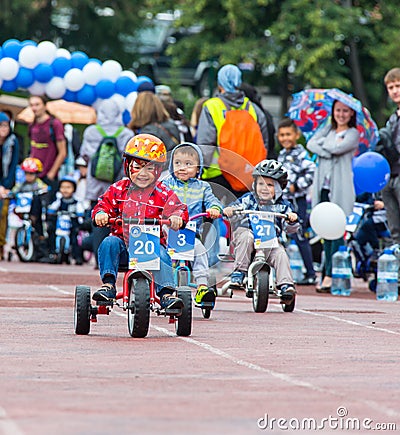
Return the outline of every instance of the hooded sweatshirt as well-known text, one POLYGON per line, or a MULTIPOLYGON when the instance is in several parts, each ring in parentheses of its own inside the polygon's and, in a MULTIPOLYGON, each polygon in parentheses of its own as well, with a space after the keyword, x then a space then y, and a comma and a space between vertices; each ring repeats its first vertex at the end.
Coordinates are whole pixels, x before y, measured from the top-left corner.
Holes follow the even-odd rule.
MULTIPOLYGON (((215 208, 222 212, 223 206, 213 193, 209 183, 200 179, 201 174, 203 170, 203 157, 199 147, 194 144, 185 142, 175 147, 172 152, 169 165, 169 171, 170 175, 162 183, 173 190, 180 200, 185 204, 187 204, 189 215, 191 217, 200 213, 204 213, 206 209, 215 208), (198 154, 200 163, 197 178, 191 178, 187 181, 183 181, 177 178, 173 169, 173 164, 174 154, 183 146, 191 146, 198 154)), ((202 221, 202 217, 196 220, 198 229, 202 221)))
MULTIPOLYGON (((87 176, 87 180, 86 199, 93 201, 97 201, 98 197, 110 186, 110 183, 98 180, 91 176, 91 163, 90 159, 97 150, 103 137, 94 124, 85 129, 81 148, 80 155, 89 160, 87 176)), ((101 126, 107 134, 113 135, 123 124, 121 111, 117 103, 112 100, 104 100, 100 105, 97 112, 97 124, 101 126)), ((132 130, 126 128, 118 135, 117 140, 119 150, 122 156, 126 143, 134 134, 132 130)), ((122 167, 120 173, 117 179, 121 179, 124 175, 122 167)))

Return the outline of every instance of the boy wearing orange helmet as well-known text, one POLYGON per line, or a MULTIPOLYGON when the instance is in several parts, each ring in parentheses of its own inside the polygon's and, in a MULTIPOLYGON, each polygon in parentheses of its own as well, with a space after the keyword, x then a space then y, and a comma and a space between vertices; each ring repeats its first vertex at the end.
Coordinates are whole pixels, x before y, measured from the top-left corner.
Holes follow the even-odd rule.
MULTIPOLYGON (((189 220, 186 204, 182 204, 174 192, 158 182, 165 163, 167 154, 165 144, 158 138, 149 134, 138 134, 129 140, 125 148, 124 157, 124 170, 127 177, 112 184, 100 198, 92 213, 92 218, 97 226, 106 226, 111 218, 123 217, 122 215, 139 218, 169 219, 171 228, 176 230, 189 220)), ((115 285, 119 266, 128 265, 128 252, 123 236, 123 230, 119 225, 111 224, 111 234, 103 240, 99 248, 98 254, 99 272, 103 284, 93 295, 93 299, 97 301, 107 301, 115 299, 116 295, 115 285)), ((183 301, 173 295, 175 289, 171 259, 167 253, 165 238, 162 234, 160 250, 161 266, 160 271, 153 271, 157 292, 163 308, 177 309, 183 307, 183 301)))

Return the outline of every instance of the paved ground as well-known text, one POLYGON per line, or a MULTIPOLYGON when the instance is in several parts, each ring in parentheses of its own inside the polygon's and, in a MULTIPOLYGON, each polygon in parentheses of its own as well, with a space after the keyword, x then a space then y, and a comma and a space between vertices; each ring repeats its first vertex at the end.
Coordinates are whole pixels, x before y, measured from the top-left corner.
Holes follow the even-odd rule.
POLYGON ((149 335, 144 339, 130 339, 124 312, 116 308, 110 316, 101 316, 88 336, 75 336, 73 329, 73 297, 75 284, 98 285, 97 272, 90 266, 58 266, 1 262, 0 267, 1 360, 0 383, 0 434, 8 435, 133 434, 205 434, 295 433, 295 428, 304 427, 303 433, 347 433, 346 427, 359 428, 358 433, 369 433, 384 428, 393 433, 400 430, 400 373, 399 369, 400 335, 399 303, 377 302, 362 282, 358 282, 355 291, 349 299, 316 294, 313 288, 300 288, 296 310, 292 313, 284 313, 276 301, 271 301, 266 314, 254 314, 250 300, 236 292, 232 299, 218 297, 217 306, 209 320, 203 319, 198 309, 194 310, 193 333, 189 338, 178 338, 165 318, 152 317, 149 335))

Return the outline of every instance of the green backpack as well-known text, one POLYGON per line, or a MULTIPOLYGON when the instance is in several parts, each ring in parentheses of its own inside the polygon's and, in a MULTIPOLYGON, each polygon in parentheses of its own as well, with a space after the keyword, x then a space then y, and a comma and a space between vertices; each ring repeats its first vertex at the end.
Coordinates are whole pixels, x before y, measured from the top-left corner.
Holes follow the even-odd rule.
POLYGON ((103 137, 98 148, 91 159, 91 175, 98 180, 106 182, 113 183, 117 178, 122 166, 122 157, 118 147, 117 138, 122 132, 125 126, 121 126, 113 135, 108 135, 100 125, 96 125, 97 129, 103 137))

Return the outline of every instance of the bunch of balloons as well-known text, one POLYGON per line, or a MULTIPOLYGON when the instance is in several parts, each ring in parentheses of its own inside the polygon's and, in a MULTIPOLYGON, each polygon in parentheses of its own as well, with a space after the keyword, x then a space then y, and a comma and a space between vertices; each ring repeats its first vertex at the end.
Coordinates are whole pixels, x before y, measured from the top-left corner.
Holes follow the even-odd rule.
POLYGON ((87 54, 81 51, 70 52, 63 48, 57 48, 52 41, 44 41, 37 43, 31 40, 20 41, 16 39, 8 39, 0 48, 0 88, 7 92, 12 92, 19 88, 27 89, 31 95, 46 95, 51 99, 62 99, 96 107, 102 100, 111 98, 116 100, 123 113, 125 110, 129 114, 136 99, 138 86, 145 81, 152 81, 148 77, 144 76, 137 77, 134 73, 128 70, 123 70, 119 62, 112 60, 108 60, 103 63, 99 59, 89 58, 87 54))

